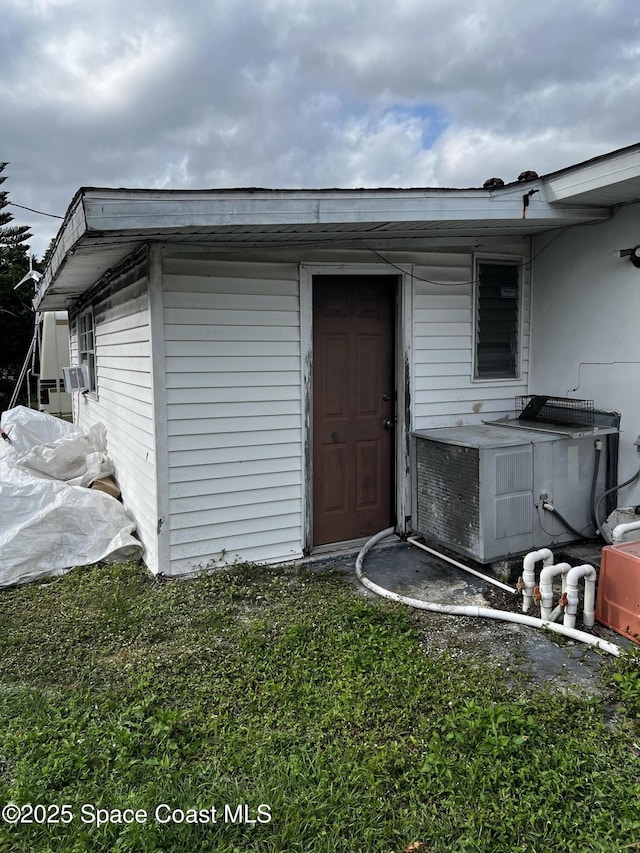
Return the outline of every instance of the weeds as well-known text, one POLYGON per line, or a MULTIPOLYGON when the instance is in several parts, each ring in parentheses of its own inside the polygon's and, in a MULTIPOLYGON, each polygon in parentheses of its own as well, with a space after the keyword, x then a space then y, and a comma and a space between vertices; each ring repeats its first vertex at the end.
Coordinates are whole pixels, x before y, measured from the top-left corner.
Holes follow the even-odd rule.
POLYGON ((616 686, 627 715, 638 723, 640 729, 640 650, 636 649, 622 657, 612 677, 612 681, 616 686))
POLYGON ((341 575, 243 566, 192 581, 157 584, 135 566, 80 569, 60 580, 4 591, 0 646, 0 804, 69 806, 70 822, 0 825, 1 851, 273 851, 372 851, 404 850, 418 837, 424 851, 618 851, 640 839, 640 782, 638 761, 628 746, 638 736, 640 691, 637 660, 627 659, 610 676, 625 723, 614 732, 604 726, 603 702, 541 692, 534 693, 488 659, 420 648, 420 633, 430 618, 384 602, 364 600, 341 575))

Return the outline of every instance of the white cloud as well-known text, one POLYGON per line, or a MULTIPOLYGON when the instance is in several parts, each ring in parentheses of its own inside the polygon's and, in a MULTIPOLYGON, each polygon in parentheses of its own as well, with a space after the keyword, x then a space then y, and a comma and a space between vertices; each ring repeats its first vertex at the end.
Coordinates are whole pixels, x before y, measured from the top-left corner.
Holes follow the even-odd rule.
POLYGON ((336 129, 336 135, 328 157, 323 160, 319 177, 326 175, 323 185, 344 185, 346 177, 352 187, 374 187, 433 186, 436 181, 434 166, 435 157, 433 152, 422 145, 425 122, 418 119, 387 114, 380 118, 351 120, 344 126, 336 129))
MULTIPOLYGON (((494 174, 509 181, 524 169, 547 172, 639 140, 635 106, 640 98, 640 7, 635 0, 540 0, 525 7, 508 0, 323 0, 31 0, 4 0, 0 24, 0 112, 3 129, 0 159, 10 160, 8 188, 14 201, 61 214, 80 185, 151 186, 452 186, 479 185, 494 174)), ((50 220, 19 218, 34 226, 40 252, 53 231, 50 220)))
POLYGON ((72 106, 76 110, 105 111, 132 103, 145 80, 156 74, 168 62, 174 60, 180 42, 173 37, 166 23, 159 22, 139 32, 125 34, 115 43, 112 35, 102 35, 76 28, 42 43, 42 64, 46 74, 54 73, 60 84, 53 90, 41 76, 39 90, 41 98, 47 105, 72 106))

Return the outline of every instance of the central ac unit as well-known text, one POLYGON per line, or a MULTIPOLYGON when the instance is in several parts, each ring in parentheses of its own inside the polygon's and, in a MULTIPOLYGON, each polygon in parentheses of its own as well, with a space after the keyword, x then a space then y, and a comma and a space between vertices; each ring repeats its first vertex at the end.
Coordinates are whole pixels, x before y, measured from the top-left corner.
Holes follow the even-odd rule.
MULTIPOLYGON (((595 442, 598 437, 617 432, 614 428, 594 428, 588 431, 566 429, 559 433, 487 424, 418 431, 414 433, 415 511, 414 527, 419 535, 479 562, 484 563, 577 539, 553 514, 544 510, 542 504, 548 501, 577 531, 592 532, 590 508, 592 483, 596 456, 595 442)), ((606 490, 605 464, 601 464, 596 484, 596 498, 606 490)))

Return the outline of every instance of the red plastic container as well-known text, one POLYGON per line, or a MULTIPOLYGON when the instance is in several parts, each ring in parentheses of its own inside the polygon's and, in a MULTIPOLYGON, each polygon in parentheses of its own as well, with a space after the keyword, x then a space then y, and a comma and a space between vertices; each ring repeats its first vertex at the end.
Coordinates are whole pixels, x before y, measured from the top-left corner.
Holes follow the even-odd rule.
POLYGON ((603 547, 596 600, 595 619, 636 643, 640 644, 640 540, 603 547))

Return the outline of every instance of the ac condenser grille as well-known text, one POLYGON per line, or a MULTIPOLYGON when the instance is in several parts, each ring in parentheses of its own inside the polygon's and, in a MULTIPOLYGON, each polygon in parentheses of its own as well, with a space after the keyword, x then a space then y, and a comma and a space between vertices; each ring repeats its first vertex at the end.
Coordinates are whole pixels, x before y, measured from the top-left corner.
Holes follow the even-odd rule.
POLYGON ((496 473, 496 495, 507 495, 531 489, 532 473, 532 455, 530 446, 520 450, 512 450, 496 453, 495 461, 496 473))
POLYGON ((479 454, 477 449, 429 441, 419 441, 416 448, 418 477, 417 488, 417 518, 419 532, 436 541, 471 552, 476 552, 480 533, 479 528, 479 454))
POLYGON ((496 496, 495 509, 495 540, 504 539, 532 532, 533 519, 532 512, 532 497, 530 492, 519 495, 496 496))
MULTIPOLYGON (((437 429, 416 434, 417 527, 420 534, 431 540, 480 562, 487 562, 529 549, 534 534, 535 510, 533 495, 533 443, 522 436, 515 437, 513 431, 489 425, 437 429)), ((544 435, 540 441, 552 448, 553 440, 544 435)))

